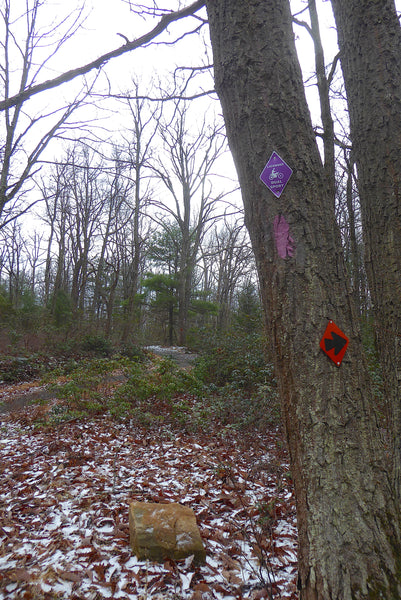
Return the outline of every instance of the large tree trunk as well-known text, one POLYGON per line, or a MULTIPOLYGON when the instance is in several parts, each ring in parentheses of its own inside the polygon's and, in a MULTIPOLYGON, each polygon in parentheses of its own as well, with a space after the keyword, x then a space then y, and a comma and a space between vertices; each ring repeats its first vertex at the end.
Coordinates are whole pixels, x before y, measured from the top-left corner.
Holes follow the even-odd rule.
POLYGON ((393 504, 377 428, 372 420, 370 388, 346 276, 339 234, 335 223, 333 203, 312 129, 293 37, 289 5, 286 0, 208 0, 207 4, 214 58, 216 87, 222 104, 229 141, 239 175, 247 224, 255 253, 268 329, 275 352, 275 363, 296 491, 299 538, 299 583, 302 599, 400 598, 400 539, 397 512, 393 504), (259 175, 274 149, 295 171, 279 200, 260 182, 259 175), (330 317, 350 336, 349 350, 339 368, 320 351, 319 342, 330 317))
POLYGON ((354 157, 357 165, 361 207, 365 244, 366 266, 376 322, 378 344, 382 362, 386 391, 391 419, 390 426, 393 441, 394 463, 394 481, 397 497, 401 500, 401 197, 401 31, 393 0, 382 0, 378 2, 362 2, 354 0, 331 0, 337 24, 342 66, 348 101, 354 157))

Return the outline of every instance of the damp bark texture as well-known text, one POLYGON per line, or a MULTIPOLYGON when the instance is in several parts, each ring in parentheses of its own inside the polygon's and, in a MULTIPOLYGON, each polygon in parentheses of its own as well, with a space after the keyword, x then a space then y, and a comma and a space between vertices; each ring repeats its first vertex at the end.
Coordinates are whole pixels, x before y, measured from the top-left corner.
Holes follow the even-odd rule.
POLYGON ((339 234, 335 222, 332 198, 314 136, 295 47, 289 5, 286 0, 208 0, 207 5, 215 68, 215 85, 221 101, 230 145, 240 180, 247 224, 256 258, 269 339, 272 344, 296 492, 299 535, 299 587, 302 600, 400 598, 399 528, 377 428, 373 421, 369 382, 344 265, 339 234), (282 195, 277 199, 258 178, 273 150, 295 171, 282 195), (318 347, 328 319, 333 319, 351 340, 341 367, 337 367, 318 347), (288 226, 288 253, 283 251, 282 226, 277 239, 277 223, 288 226))
POLYGON ((364 236, 365 261, 376 323, 377 339, 383 369, 393 456, 393 481, 398 500, 401 500, 401 159, 401 30, 393 0, 370 0, 362 3, 356 0, 333 0, 332 4, 337 24, 340 52, 348 102, 354 155, 358 171, 358 180, 364 236))

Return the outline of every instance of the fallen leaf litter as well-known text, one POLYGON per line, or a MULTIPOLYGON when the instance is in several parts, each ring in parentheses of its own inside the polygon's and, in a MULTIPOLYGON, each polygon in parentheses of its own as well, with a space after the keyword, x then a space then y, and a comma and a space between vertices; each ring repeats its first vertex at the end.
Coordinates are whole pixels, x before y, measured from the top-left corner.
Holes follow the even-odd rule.
POLYGON ((139 600, 146 598, 208 600, 279 598, 287 600, 296 598, 296 523, 294 498, 279 432, 275 430, 246 437, 234 430, 220 436, 176 434, 165 429, 150 432, 106 417, 66 424, 52 429, 37 429, 28 421, 5 416, 0 426, 0 600, 44 599, 101 600, 109 598, 139 600), (179 502, 194 509, 207 553, 207 565, 195 567, 190 559, 160 564, 137 560, 129 546, 128 515, 129 503, 135 500, 154 502, 179 502))

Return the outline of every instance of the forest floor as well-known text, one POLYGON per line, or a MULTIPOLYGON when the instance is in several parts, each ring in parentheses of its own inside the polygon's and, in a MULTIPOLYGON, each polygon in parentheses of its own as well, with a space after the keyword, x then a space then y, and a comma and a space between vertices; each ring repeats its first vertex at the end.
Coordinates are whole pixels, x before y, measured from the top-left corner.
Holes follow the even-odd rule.
POLYGON ((41 425, 40 415, 56 402, 43 389, 35 384, 0 387, 0 399, 7 408, 0 416, 0 600, 101 600, 111 598, 133 600, 178 600, 247 599, 280 598, 288 600, 297 598, 296 519, 293 491, 282 435, 277 427, 264 432, 244 433, 231 428, 210 430, 194 434, 172 430, 166 425, 154 425, 151 430, 139 427, 129 420, 117 420, 106 415, 66 422, 50 427, 41 425), (179 502, 194 509, 207 555, 206 565, 194 566, 191 559, 161 564, 137 560, 129 546, 128 508, 131 501, 179 502), (29 404, 41 393, 41 404, 29 404))

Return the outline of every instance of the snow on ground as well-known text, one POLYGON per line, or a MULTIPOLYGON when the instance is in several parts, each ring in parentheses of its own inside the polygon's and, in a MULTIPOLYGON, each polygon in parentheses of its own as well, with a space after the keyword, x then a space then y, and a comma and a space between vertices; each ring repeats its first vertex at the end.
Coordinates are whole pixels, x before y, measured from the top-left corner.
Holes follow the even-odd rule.
POLYGON ((296 598, 296 532, 294 499, 277 431, 245 438, 236 432, 207 435, 174 434, 166 428, 151 432, 135 429, 129 422, 123 423, 104 417, 94 420, 69 423, 54 429, 35 428, 30 421, 5 417, 0 423, 0 600, 40 599, 101 600, 109 598, 135 600, 148 598, 205 600, 224 599, 296 598), (133 500, 156 502, 180 502, 194 509, 207 553, 207 564, 194 567, 190 559, 160 564, 137 560, 129 546, 128 505, 133 500))

